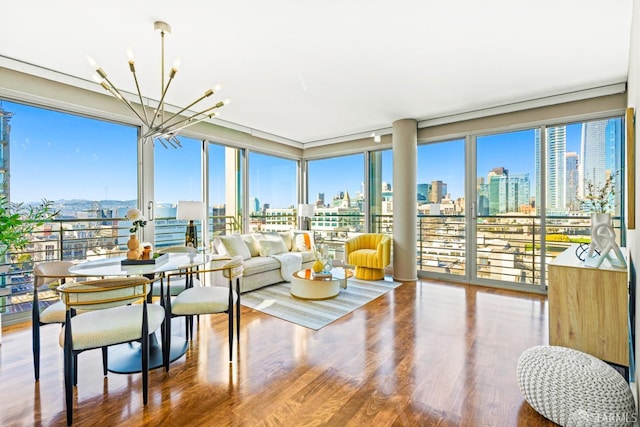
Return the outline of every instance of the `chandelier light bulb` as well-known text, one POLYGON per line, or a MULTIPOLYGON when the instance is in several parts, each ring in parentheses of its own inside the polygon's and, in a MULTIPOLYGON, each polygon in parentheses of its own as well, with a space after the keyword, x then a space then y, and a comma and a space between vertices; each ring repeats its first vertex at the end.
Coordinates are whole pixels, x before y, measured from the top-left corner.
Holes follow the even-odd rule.
POLYGON ((133 62, 134 60, 134 56, 133 52, 131 48, 127 48, 127 55, 129 62, 133 62))
POLYGON ((96 69, 100 67, 98 65, 96 62, 90 55, 86 54, 85 57, 92 68, 96 69))

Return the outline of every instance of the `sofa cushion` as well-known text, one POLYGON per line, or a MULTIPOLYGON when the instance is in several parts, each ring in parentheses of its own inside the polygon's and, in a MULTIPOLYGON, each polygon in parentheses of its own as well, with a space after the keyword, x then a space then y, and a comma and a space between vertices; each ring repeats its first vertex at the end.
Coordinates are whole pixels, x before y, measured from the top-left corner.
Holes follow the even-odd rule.
POLYGON ((254 235, 255 234, 242 234, 241 237, 242 239, 249 249, 251 256, 254 257, 259 256, 260 248, 258 241, 254 235))
POLYGON ((265 236, 264 238, 258 241, 260 248, 260 256, 265 257, 270 257, 268 256, 289 252, 286 245, 284 241, 281 237, 277 236, 265 236))
POLYGON ((278 233, 282 238, 287 248, 287 251, 292 251, 293 245, 293 233, 292 231, 289 231, 285 232, 280 232, 278 233))
POLYGON ((243 260, 247 260, 251 258, 251 253, 248 247, 240 235, 235 234, 233 235, 226 235, 217 237, 222 243, 226 252, 230 256, 242 256, 243 260))
POLYGON ((294 232, 293 244, 292 251, 303 252, 309 251, 313 251, 314 244, 313 233, 309 232, 294 232))
POLYGON ((244 266, 244 271, 243 273, 245 277, 273 270, 279 270, 280 264, 275 258, 269 257, 253 257, 250 259, 245 261, 244 266))

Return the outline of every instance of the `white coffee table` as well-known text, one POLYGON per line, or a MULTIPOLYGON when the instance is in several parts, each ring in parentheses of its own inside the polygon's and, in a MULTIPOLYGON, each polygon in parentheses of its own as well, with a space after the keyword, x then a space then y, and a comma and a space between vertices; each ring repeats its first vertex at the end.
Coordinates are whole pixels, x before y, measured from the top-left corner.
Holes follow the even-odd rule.
POLYGON ((329 299, 337 296, 340 292, 340 288, 347 288, 347 279, 353 276, 353 271, 341 268, 335 268, 331 270, 332 275, 331 278, 313 278, 312 269, 298 271, 292 274, 291 287, 290 291, 291 295, 297 298, 311 300, 316 300, 329 299))

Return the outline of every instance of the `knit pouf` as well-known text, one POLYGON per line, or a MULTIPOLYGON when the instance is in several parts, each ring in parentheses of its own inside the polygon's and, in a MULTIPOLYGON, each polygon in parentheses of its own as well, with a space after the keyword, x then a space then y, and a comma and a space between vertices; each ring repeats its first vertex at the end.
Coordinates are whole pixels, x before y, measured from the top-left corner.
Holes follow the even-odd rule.
POLYGON ((637 419, 633 394, 625 379, 614 369, 604 362, 590 355, 580 351, 558 346, 535 346, 524 351, 519 358, 517 369, 519 387, 526 401, 539 413, 548 419, 562 426, 630 426, 637 419))

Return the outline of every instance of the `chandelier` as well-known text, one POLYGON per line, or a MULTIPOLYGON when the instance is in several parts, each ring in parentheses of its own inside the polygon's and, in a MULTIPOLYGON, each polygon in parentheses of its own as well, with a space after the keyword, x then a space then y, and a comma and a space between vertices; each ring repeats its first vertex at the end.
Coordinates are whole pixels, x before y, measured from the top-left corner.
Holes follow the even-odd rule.
POLYGON ((149 138, 162 144, 166 149, 169 144, 172 148, 182 147, 181 143, 177 136, 181 130, 200 122, 220 115, 216 110, 230 103, 229 99, 215 103, 213 106, 194 112, 190 109, 195 106, 221 89, 221 84, 205 91, 203 95, 175 113, 165 114, 165 98, 168 90, 177 72, 178 66, 177 60, 168 73, 168 80, 165 85, 165 68, 164 37, 166 33, 171 34, 171 27, 167 23, 157 20, 154 24, 154 29, 160 31, 161 39, 161 94, 157 106, 148 112, 140 90, 132 52, 128 50, 129 62, 129 68, 133 76, 139 101, 139 107, 134 106, 109 79, 105 71, 92 59, 87 56, 88 61, 95 70, 97 74, 94 78, 105 90, 117 98, 125 105, 139 118, 143 125, 141 138, 145 141, 149 138))

